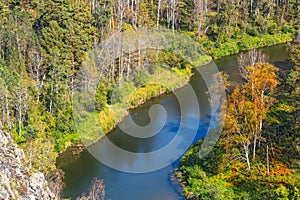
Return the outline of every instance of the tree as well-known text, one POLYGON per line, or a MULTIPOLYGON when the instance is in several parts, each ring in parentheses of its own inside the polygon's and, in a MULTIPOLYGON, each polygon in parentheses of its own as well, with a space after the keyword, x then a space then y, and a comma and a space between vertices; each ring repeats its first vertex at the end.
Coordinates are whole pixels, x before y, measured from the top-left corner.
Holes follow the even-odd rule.
POLYGON ((158 0, 157 13, 157 19, 156 23, 157 29, 159 27, 160 19, 161 9, 161 5, 162 1, 160 0, 158 0))
POLYGON ((82 57, 85 52, 92 48, 95 34, 95 30, 92 26, 93 22, 93 18, 85 1, 79 1, 75 3, 71 1, 64 1, 61 0, 57 1, 46 1, 42 7, 40 18, 36 19, 35 28, 43 47, 48 55, 48 63, 55 56, 57 60, 56 64, 63 67, 65 71, 64 77, 71 79, 70 87, 74 86, 74 79, 77 71, 80 67, 82 61, 82 57))
POLYGON ((246 82, 241 86, 236 88, 228 98, 227 109, 225 116, 225 125, 223 133, 223 144, 227 151, 231 151, 231 147, 242 148, 243 154, 242 159, 245 159, 247 163, 249 173, 252 174, 251 167, 250 155, 252 151, 253 161, 255 160, 257 140, 261 141, 265 139, 261 135, 262 133, 263 123, 269 110, 273 102, 273 98, 271 96, 279 82, 276 74, 277 68, 268 63, 261 63, 246 67, 247 74, 245 77, 246 82))
POLYGON ((240 53, 239 57, 238 58, 239 70, 242 77, 243 78, 247 81, 249 80, 251 73, 250 75, 250 71, 248 71, 248 66, 253 66, 257 63, 261 63, 266 62, 267 57, 266 54, 264 54, 259 50, 254 49, 246 53, 240 53))
POLYGON ((289 47, 289 53, 291 62, 293 62, 296 69, 300 67, 300 31, 299 29, 295 36, 293 44, 289 47))
POLYGON ((28 163, 29 167, 33 169, 38 171, 43 172, 47 180, 55 171, 56 169, 55 163, 58 156, 58 153, 55 151, 54 144, 51 138, 46 138, 45 136, 42 138, 37 138, 27 143, 26 150, 27 157, 29 158, 28 163))
POLYGON ((20 76, 16 71, 12 70, 9 69, 6 64, 1 59, 0 61, 0 83, 1 103, 1 118, 2 118, 1 122, 2 127, 8 128, 11 132, 14 121, 13 100, 13 95, 12 91, 14 91, 16 86, 19 82, 20 76))
POLYGON ((58 156, 58 152, 55 149, 53 139, 46 136, 45 133, 38 133, 39 138, 32 139, 28 141, 25 147, 25 152, 27 160, 27 164, 30 170, 34 172, 37 171, 42 172, 45 176, 49 187, 54 194, 59 198, 61 193, 64 186, 63 180, 63 173, 61 169, 56 168, 56 160, 58 156))
POLYGON ((46 69, 44 63, 45 55, 39 50, 41 49, 37 49, 29 52, 28 55, 29 60, 28 73, 30 76, 35 82, 35 86, 37 95, 36 96, 37 101, 39 101, 42 94, 42 91, 44 84, 46 74, 46 69))
POLYGON ((1 118, 0 121, 0 126, 1 128, 5 127, 9 127, 10 130, 11 128, 11 119, 10 112, 11 114, 10 104, 9 97, 10 99, 10 94, 6 86, 6 85, 5 81, 1 78, 0 79, 0 113, 1 118))
POLYGON ((279 100, 272 110, 269 115, 269 134, 275 133, 275 136, 269 138, 270 142, 275 143, 276 141, 276 146, 271 147, 287 154, 289 159, 285 157, 282 158, 288 163, 296 163, 299 167, 300 143, 300 127, 299 123, 300 119, 300 67, 300 59, 299 55, 295 54, 299 48, 299 38, 297 42, 297 35, 294 41, 289 47, 290 53, 290 59, 293 63, 294 67, 285 79, 285 80, 281 85, 277 92, 277 99, 279 100))
MULTIPOLYGON (((29 106, 28 101, 29 103, 29 96, 27 92, 26 87, 23 86, 23 83, 20 82, 13 93, 13 100, 15 112, 15 116, 18 122, 18 136, 20 137, 22 134, 22 128, 23 122, 27 112, 29 106)), ((21 80, 22 82, 25 80, 21 80)))
POLYGON ((199 38, 202 31, 203 19, 203 0, 194 0, 194 6, 195 20, 196 18, 195 22, 197 27, 197 32, 199 38))
POLYGON ((103 183, 103 180, 95 178, 92 182, 88 196, 83 195, 83 196, 77 198, 77 200, 104 200, 105 194, 105 187, 103 183))
POLYGON ((109 0, 105 0, 97 1, 93 0, 93 5, 92 14, 94 18, 94 26, 98 29, 99 39, 101 41, 103 41, 108 35, 112 30, 112 24, 111 24, 113 20, 113 1, 109 0))
POLYGON ((170 6, 171 10, 170 14, 171 28, 174 34, 176 21, 177 8, 178 4, 178 0, 170 0, 170 6))

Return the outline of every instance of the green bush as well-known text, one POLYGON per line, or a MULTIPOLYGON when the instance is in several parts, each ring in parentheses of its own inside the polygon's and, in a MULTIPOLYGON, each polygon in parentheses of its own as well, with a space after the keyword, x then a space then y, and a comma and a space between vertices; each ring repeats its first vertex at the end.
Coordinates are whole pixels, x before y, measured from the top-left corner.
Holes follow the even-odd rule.
POLYGON ((252 36, 249 34, 242 35, 239 39, 230 39, 229 41, 221 43, 221 42, 214 43, 210 41, 204 40, 202 42, 203 48, 214 58, 221 58, 221 57, 229 55, 238 53, 241 50, 247 50, 260 47, 272 45, 285 42, 292 39, 293 35, 292 34, 288 32, 289 33, 273 33, 273 35, 268 34, 264 34, 259 36, 252 36))
POLYGON ((270 35, 275 35, 273 34, 277 33, 278 29, 277 31, 277 23, 271 20, 269 21, 268 22, 268 23, 266 27, 267 33, 272 34, 270 35))
POLYGON ((157 84, 149 84, 144 87, 139 88, 130 95, 129 100, 129 106, 134 107, 135 107, 142 104, 148 100, 159 95, 164 93, 168 91, 169 90, 165 87, 161 85, 157 84))
POLYGON ((246 33, 251 36, 258 36, 259 34, 259 30, 258 32, 257 27, 253 27, 251 26, 246 29, 246 33))
POLYGON ((147 83, 149 76, 150 76, 148 72, 144 70, 139 70, 134 72, 132 82, 133 80, 134 84, 135 87, 139 87, 145 84, 146 83, 147 83))
POLYGON ((114 127, 116 120, 114 114, 111 110, 112 109, 106 108, 104 110, 100 112, 99 117, 99 123, 101 128, 104 133, 106 133, 112 129, 112 127, 114 127))
POLYGON ((296 30, 293 26, 288 24, 284 24, 281 28, 281 31, 284 33, 289 33, 293 34, 297 31, 296 30))

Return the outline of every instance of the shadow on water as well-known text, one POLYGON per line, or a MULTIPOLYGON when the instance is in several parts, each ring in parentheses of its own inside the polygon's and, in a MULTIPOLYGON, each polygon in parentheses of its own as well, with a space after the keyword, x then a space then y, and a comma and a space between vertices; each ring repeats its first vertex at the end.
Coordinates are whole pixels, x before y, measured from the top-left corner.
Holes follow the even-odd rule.
MULTIPOLYGON (((179 159, 168 166, 162 169, 153 172, 140 174, 134 174, 121 172, 108 167, 97 160, 86 150, 79 155, 75 156, 70 152, 63 153, 58 160, 58 164, 65 172, 65 176, 64 181, 66 185, 63 196, 74 199, 83 193, 87 193, 91 182, 94 177, 104 180, 106 197, 105 199, 120 200, 166 200, 185 199, 181 194, 182 188, 176 181, 171 179, 171 175, 174 170, 179 164, 179 159)), ((137 124, 142 125, 147 125, 150 121, 148 111, 151 105, 158 104, 163 105, 167 113, 167 120, 163 129, 153 137, 144 139, 138 139, 128 135, 118 128, 112 130, 108 137, 114 144, 128 151, 135 152, 149 152, 157 150, 166 145, 174 138, 178 130, 180 121, 180 105, 174 94, 170 93, 154 99, 150 101, 138 108, 130 111, 130 115, 137 124)), ((189 127, 193 130, 198 131, 194 142, 204 137, 207 132, 211 118, 210 107, 207 94, 206 95, 207 88, 201 76, 196 71, 190 82, 197 96, 201 113, 199 126, 189 127)), ((264 48, 261 50, 269 56, 269 61, 284 70, 288 70, 292 67, 287 61, 286 45, 276 45, 278 46, 264 48)), ((220 59, 215 62, 219 69, 229 74, 231 80, 239 82, 240 78, 237 67, 237 54, 220 59)), ((191 116, 193 116, 194 109, 192 105, 188 108, 191 116)), ((101 140, 93 145, 105 146, 101 140)), ((134 164, 135 161, 124 161, 126 165, 134 164)), ((118 155, 112 155, 112 159, 117 159, 118 155)), ((183 92, 186 88, 184 87, 177 92, 183 92)), ((189 105, 189 98, 186 98, 186 104, 189 105)), ((157 115, 158 120, 161 115, 157 115)), ((108 153, 110 149, 105 149, 108 153)))

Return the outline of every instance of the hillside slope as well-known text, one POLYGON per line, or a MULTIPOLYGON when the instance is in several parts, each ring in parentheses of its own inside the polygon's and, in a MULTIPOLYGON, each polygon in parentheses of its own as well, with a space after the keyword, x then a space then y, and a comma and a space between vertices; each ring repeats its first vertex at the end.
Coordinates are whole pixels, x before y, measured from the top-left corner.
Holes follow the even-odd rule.
POLYGON ((13 143, 9 134, 0 130, 0 199, 20 199, 27 200, 42 199, 57 199, 47 186, 47 182, 44 177, 43 173, 31 173, 28 167, 24 165, 25 159, 25 155, 22 149, 17 148, 17 145, 13 143))

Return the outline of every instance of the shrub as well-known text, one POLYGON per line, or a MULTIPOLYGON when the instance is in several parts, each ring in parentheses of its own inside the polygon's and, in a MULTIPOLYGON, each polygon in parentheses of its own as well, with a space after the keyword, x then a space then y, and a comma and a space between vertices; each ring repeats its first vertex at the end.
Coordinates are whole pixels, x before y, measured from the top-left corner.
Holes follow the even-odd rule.
POLYGON ((286 24, 284 24, 281 28, 282 32, 285 33, 289 33, 293 34, 297 31, 295 29, 292 25, 286 24))

